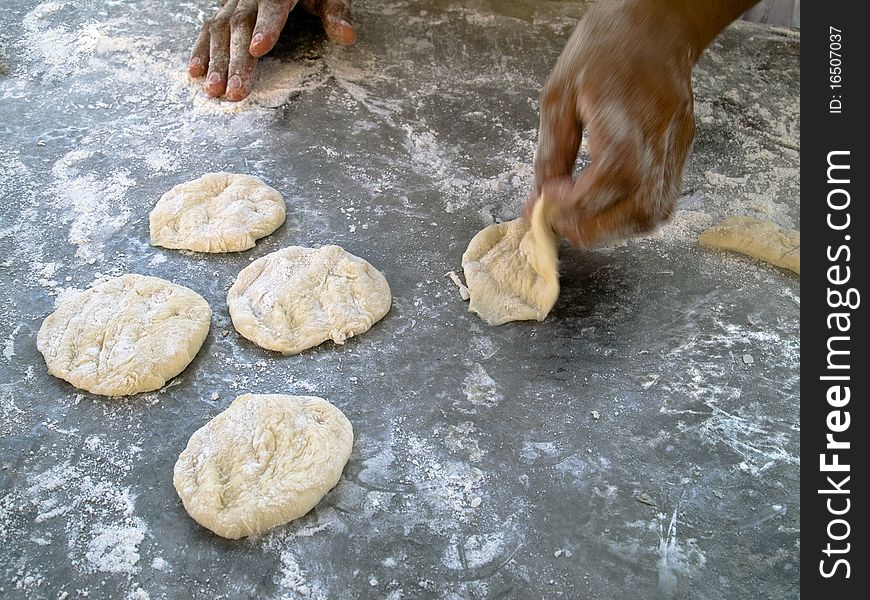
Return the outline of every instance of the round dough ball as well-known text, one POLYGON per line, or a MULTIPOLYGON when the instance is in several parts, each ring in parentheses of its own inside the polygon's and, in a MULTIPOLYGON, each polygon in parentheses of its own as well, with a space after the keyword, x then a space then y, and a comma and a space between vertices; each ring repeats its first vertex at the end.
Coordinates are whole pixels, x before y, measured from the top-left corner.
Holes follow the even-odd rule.
POLYGON ((557 241, 545 214, 545 200, 541 197, 533 210, 531 227, 519 219, 487 227, 474 236, 462 258, 462 264, 470 296, 469 310, 475 312, 492 326, 519 320, 542 320, 549 314, 559 295, 557 241))
POLYGON ((175 249, 183 249, 212 253, 241 251, 254 247, 255 241, 275 231, 285 221, 285 203, 280 193, 255 177, 221 172, 206 174, 195 180, 177 185, 162 196, 150 214, 150 233, 152 245, 175 249))
POLYGON ((330 339, 341 345, 347 338, 363 333, 388 312, 391 305, 391 291, 385 277, 369 263, 337 246, 331 245, 315 249, 293 246, 266 255, 242 270, 228 294, 228 305, 234 326, 241 335, 264 348, 288 354, 295 354, 330 339))
POLYGON ((259 533, 305 515, 336 485, 351 453, 353 438, 352 425, 340 410, 322 398, 306 396, 244 394, 233 401, 229 407, 193 434, 175 465, 173 482, 187 512, 199 523, 222 537, 234 539, 259 533))
POLYGON ((104 282, 61 302, 55 311, 45 319, 37 335, 37 347, 44 357, 51 374, 91 393, 112 396, 124 396, 157 389, 184 370, 197 354, 209 330, 211 310, 206 301, 192 290, 155 277, 127 274, 104 282))

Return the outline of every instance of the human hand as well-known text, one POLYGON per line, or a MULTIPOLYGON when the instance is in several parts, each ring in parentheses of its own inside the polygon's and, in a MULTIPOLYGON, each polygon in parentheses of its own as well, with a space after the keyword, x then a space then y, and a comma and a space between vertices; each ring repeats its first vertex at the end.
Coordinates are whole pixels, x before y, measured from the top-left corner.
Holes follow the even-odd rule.
POLYGON ((251 90, 258 58, 270 51, 275 45, 291 11, 298 4, 305 10, 321 19, 327 35, 332 41, 344 45, 354 44, 356 37, 351 10, 351 0, 222 0, 222 5, 213 19, 206 21, 194 45, 188 67, 190 77, 201 77, 207 74, 205 88, 207 95, 214 98, 225 95, 228 100, 237 101, 247 97, 251 90))
POLYGON ((673 3, 654 0, 625 0, 594 5, 575 30, 542 91, 539 138, 535 161, 535 190, 526 207, 527 217, 541 192, 556 206, 552 223, 554 231, 576 245, 590 247, 651 230, 671 216, 681 190, 683 169, 694 138, 694 125, 691 69, 703 47, 695 28, 683 12, 673 8, 673 3), (572 175, 584 128, 588 133, 589 163, 574 181, 572 175))

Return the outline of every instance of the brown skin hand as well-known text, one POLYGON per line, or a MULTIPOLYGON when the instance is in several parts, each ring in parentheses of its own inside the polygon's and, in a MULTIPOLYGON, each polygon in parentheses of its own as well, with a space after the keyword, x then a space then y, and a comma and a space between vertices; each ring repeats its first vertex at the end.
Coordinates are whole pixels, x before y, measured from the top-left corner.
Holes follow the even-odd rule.
POLYGON ((540 194, 557 207, 552 224, 555 231, 576 246, 591 247, 652 230, 672 216, 682 185, 682 172, 692 144, 695 129, 691 83, 691 69, 705 47, 729 23, 758 0, 604 0, 591 7, 570 38, 541 93, 541 115, 535 165, 535 189, 524 211, 527 217, 540 194), (588 131, 588 151, 590 162, 574 180, 572 176, 584 128, 588 131))
POLYGON ((321 18, 326 33, 333 42, 343 45, 352 45, 356 39, 350 0, 222 0, 222 6, 213 18, 206 21, 194 45, 188 67, 189 75, 195 78, 206 76, 205 91, 211 98, 225 96, 227 100, 238 101, 248 96, 251 90, 258 58, 269 52, 275 45, 291 11, 298 5, 308 12, 321 18))

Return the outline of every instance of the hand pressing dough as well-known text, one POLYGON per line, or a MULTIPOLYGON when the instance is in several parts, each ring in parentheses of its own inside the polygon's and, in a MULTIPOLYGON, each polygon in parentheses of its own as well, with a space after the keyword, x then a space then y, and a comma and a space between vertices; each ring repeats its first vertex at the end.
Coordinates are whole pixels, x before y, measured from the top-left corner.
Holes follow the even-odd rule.
POLYGON ((175 249, 184 249, 210 253, 242 251, 254 247, 255 241, 275 231, 285 221, 285 204, 281 194, 255 177, 220 172, 207 174, 195 180, 177 185, 162 196, 150 215, 150 233, 152 245, 175 249))
POLYGON ((475 312, 491 325, 497 325, 516 320, 543 320, 553 307, 559 294, 557 240, 545 214, 546 204, 542 197, 533 210, 531 228, 520 219, 487 227, 474 236, 461 260, 470 296, 469 310, 475 312))
POLYGON ((44 357, 51 374, 91 393, 109 396, 124 396, 157 389, 184 370, 198 352, 209 330, 211 311, 206 301, 192 290, 155 277, 127 274, 104 282, 61 302, 55 311, 45 319, 37 335, 37 347, 44 357))
POLYGON ((324 399, 310 396, 264 395, 245 394, 239 397, 226 409, 193 434, 174 467, 174 485, 188 513, 199 523, 222 537, 234 539, 259 533, 302 516, 309 512, 338 481, 351 452, 353 440, 352 426, 343 413, 324 399))
POLYGON ((385 277, 366 261, 347 252, 338 246, 331 245, 315 249, 293 246, 266 255, 242 270, 228 294, 228 305, 234 326, 241 335, 264 348, 288 354, 295 354, 330 339, 342 345, 347 338, 363 333, 388 312, 391 305, 391 292, 385 277))
POLYGON ((729 250, 739 252, 800 274, 800 232, 782 228, 774 223, 755 219, 740 215, 734 215, 702 233, 698 242, 704 246, 729 250))

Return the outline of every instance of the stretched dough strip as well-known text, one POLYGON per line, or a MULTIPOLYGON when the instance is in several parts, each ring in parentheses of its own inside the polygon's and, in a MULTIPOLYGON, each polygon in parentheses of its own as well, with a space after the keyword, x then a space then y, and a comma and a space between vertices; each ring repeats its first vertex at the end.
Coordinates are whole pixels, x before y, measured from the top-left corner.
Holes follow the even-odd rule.
POLYGON ((740 215, 735 215, 727 218, 715 226, 703 232, 699 238, 699 243, 706 247, 735 251, 792 271, 800 275, 800 232, 783 228, 769 221, 764 221, 740 215))

